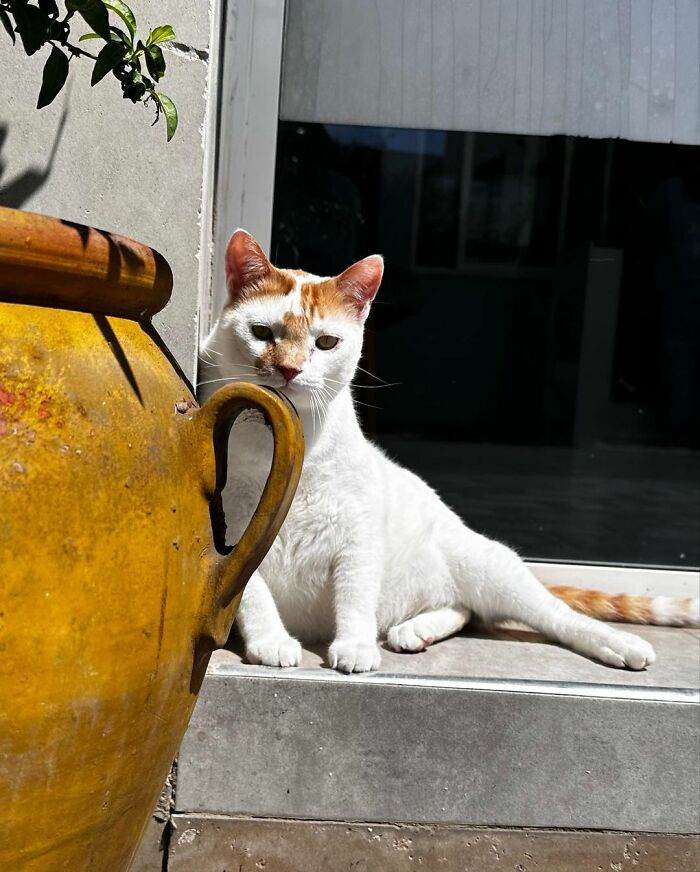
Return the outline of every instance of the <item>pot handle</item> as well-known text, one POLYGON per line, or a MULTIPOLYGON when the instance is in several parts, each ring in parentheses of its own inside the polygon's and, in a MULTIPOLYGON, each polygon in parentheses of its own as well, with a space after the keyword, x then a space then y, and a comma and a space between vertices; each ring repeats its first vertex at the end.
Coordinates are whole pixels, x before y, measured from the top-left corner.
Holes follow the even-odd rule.
POLYGON ((216 580, 211 593, 213 598, 208 609, 206 634, 212 637, 218 646, 226 641, 239 599, 247 582, 270 548, 286 516, 297 488, 304 458, 304 442, 302 426, 298 414, 287 398, 272 389, 241 382, 226 385, 214 393, 197 412, 195 420, 203 432, 205 465, 204 478, 209 501, 219 498, 226 482, 228 437, 234 421, 242 411, 252 409, 261 413, 272 429, 274 444, 272 464, 260 501, 244 533, 230 553, 218 557, 215 572, 216 580))

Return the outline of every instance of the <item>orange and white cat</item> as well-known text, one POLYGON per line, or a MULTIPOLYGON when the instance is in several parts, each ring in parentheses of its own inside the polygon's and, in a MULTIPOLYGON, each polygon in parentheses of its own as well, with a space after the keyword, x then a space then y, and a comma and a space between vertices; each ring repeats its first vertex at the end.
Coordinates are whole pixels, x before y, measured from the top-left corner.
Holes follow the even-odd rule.
MULTIPOLYGON (((698 601, 607 595, 568 588, 546 589, 511 548, 470 530, 423 480, 389 459, 361 433, 350 387, 361 353, 364 323, 381 281, 384 261, 377 255, 366 257, 332 279, 274 267, 251 235, 239 229, 231 238, 225 255, 229 301, 204 346, 201 387, 205 396, 225 381, 242 380, 272 386, 289 397, 302 418, 307 446, 299 489, 277 539, 243 594, 238 619, 248 661, 273 666, 298 666, 301 656, 300 642, 329 641, 328 664, 346 673, 377 669, 380 663, 379 639, 385 637, 393 650, 415 652, 459 631, 475 615, 486 622, 517 620, 582 654, 616 667, 643 669, 656 659, 648 641, 595 620, 584 612, 615 620, 698 626, 698 601)), ((256 414, 240 416, 232 432, 238 462, 228 475, 235 501, 226 508, 232 541, 241 534, 257 502, 270 467, 273 438, 256 414)))

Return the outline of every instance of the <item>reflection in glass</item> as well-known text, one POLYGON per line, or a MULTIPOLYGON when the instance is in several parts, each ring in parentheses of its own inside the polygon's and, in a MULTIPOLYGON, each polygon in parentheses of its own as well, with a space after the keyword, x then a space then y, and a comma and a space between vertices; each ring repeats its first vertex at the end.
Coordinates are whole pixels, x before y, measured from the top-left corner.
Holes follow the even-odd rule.
POLYGON ((687 567, 700 564, 700 174, 698 148, 607 140, 337 126, 280 122, 272 252, 277 263, 329 275, 376 250, 386 256, 386 277, 368 324, 364 366, 379 378, 364 376, 356 393, 367 432, 393 456, 425 477, 471 525, 514 546, 529 558, 687 567))

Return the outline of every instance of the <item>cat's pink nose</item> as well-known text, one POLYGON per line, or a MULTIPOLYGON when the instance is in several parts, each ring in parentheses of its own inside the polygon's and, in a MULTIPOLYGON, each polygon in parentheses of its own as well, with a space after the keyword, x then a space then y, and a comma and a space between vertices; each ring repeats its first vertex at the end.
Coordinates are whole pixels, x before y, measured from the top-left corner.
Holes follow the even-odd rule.
POLYGON ((281 366, 278 365, 277 368, 284 378, 287 383, 292 381, 301 371, 301 370, 293 367, 281 366))

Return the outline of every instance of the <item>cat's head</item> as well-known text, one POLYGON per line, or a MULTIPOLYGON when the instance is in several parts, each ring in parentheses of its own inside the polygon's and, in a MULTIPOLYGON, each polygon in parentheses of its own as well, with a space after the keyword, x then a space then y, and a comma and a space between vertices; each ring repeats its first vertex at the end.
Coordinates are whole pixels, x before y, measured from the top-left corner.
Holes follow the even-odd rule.
POLYGON ((320 277, 297 270, 280 269, 273 266, 253 237, 238 229, 229 240, 225 260, 226 276, 229 299, 217 329, 216 366, 231 378, 240 378, 281 389, 296 403, 307 401, 314 395, 317 400, 328 400, 351 381, 361 354, 364 322, 383 275, 383 259, 377 254, 359 261, 336 277, 320 277))

